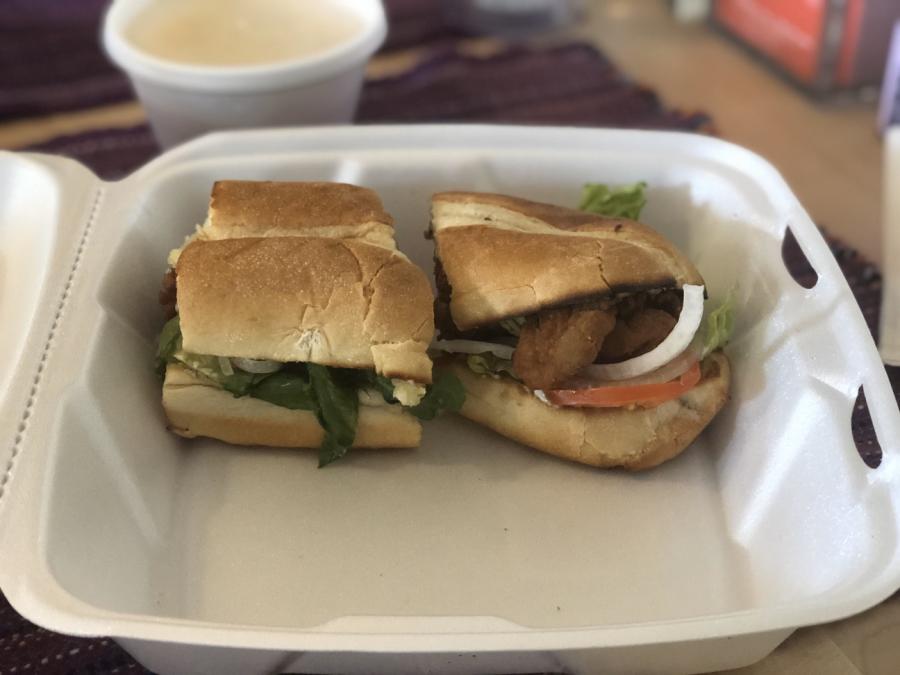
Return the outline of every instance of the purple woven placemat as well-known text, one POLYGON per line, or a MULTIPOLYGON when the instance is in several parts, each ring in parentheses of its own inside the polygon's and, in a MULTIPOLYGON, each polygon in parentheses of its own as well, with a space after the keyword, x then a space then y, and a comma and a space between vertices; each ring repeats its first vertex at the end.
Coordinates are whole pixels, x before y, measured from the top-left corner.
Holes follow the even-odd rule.
POLYGON ((126 78, 115 69, 102 52, 98 38, 98 22, 108 0, 1 0, 0 5, 0 121, 18 117, 33 116, 100 105, 130 99, 132 93, 126 78))
MULTIPOLYGON (((88 108, 133 99, 133 94, 127 79, 106 57, 100 44, 99 25, 109 0, 0 0, 0 121, 88 108)), ((457 32, 444 24, 439 0, 384 0, 390 27, 382 52, 428 43, 433 46, 446 43, 460 36, 457 32)))
MULTIPOLYGON (((367 82, 363 89, 357 119, 359 123, 467 121, 530 124, 557 124, 701 131, 711 129, 710 119, 702 113, 686 114, 666 108, 652 91, 628 81, 595 47, 584 44, 570 44, 546 49, 511 48, 486 58, 465 55, 450 47, 437 51, 414 68, 398 76, 367 82)), ((125 175, 157 154, 159 149, 148 127, 143 125, 133 128, 101 130, 55 139, 29 149, 69 156, 83 162, 103 178, 112 179, 125 175)))

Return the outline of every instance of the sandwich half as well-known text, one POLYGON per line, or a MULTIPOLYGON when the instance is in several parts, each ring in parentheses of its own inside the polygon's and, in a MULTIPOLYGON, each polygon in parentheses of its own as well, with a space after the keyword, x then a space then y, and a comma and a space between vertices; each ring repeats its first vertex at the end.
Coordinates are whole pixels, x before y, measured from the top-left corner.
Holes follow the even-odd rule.
MULTIPOLYGON (((340 458, 349 448, 414 447, 420 443, 420 419, 431 419, 441 408, 459 408, 462 388, 451 376, 432 382, 432 364, 427 352, 434 331, 431 289, 425 274, 393 246, 373 244, 364 237, 283 236, 286 220, 273 236, 249 236, 248 231, 274 232, 251 214, 238 237, 196 237, 179 251, 170 274, 174 282, 174 297, 163 298, 175 312, 162 331, 157 362, 164 377, 162 402, 171 430, 185 437, 207 436, 236 444, 319 448, 320 466, 340 458)), ((248 210, 239 199, 224 212, 248 210)), ((275 202, 288 190, 280 184, 275 189, 275 202)), ((219 211, 212 230, 228 219, 219 211)), ((319 204, 320 211, 329 211, 331 206, 319 204)), ((345 225, 365 218, 354 216, 345 225)))
POLYGON ((727 338, 731 320, 725 308, 704 318, 705 283, 696 268, 673 244, 647 226, 626 217, 613 217, 496 194, 445 192, 433 196, 431 230, 434 239, 438 295, 436 313, 439 332, 440 369, 458 376, 467 391, 461 414, 533 448, 571 460, 599 467, 649 468, 678 455, 705 428, 728 399, 731 366, 719 347, 727 338))

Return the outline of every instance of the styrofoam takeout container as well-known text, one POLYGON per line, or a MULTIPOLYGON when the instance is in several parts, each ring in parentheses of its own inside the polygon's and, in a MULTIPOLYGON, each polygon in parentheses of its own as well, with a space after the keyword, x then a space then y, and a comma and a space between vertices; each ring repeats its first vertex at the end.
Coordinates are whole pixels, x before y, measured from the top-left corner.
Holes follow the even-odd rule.
POLYGON ((673 133, 547 128, 420 126, 238 132, 210 136, 170 152, 119 183, 103 183, 71 160, 35 155, 0 154, 2 424, 0 428, 0 586, 19 612, 39 624, 63 633, 113 636, 146 666, 161 673, 378 672, 602 672, 679 673, 740 666, 762 658, 799 626, 833 620, 868 608, 899 588, 900 416, 874 344, 838 266, 806 213, 770 164, 742 148, 711 138, 673 133), (222 178, 349 181, 377 189, 397 222, 399 244, 417 263, 430 270, 432 247, 423 237, 431 192, 444 189, 487 190, 576 205, 582 183, 648 181, 647 220, 681 246, 704 273, 714 303, 737 283, 738 323, 730 354, 735 374, 732 400, 704 435, 680 458, 644 474, 594 470, 538 454, 452 415, 427 425, 419 451, 359 451, 320 471, 311 452, 232 447, 210 440, 183 441, 166 431, 151 361, 162 320, 155 298, 167 253, 204 217, 211 183, 222 178), (862 384, 885 456, 877 470, 863 464, 851 439, 851 409, 862 384), (819 277, 809 291, 796 284, 781 262, 781 242, 789 226, 819 277))
POLYGON ((127 25, 153 0, 114 0, 104 20, 102 34, 104 47, 113 61, 127 73, 160 143, 166 148, 212 130, 306 124, 337 124, 353 121, 367 62, 383 42, 388 30, 381 0, 325 0, 351 9, 361 20, 362 28, 356 36, 320 54, 266 65, 216 67, 180 63, 159 58, 134 46, 126 35, 127 25))

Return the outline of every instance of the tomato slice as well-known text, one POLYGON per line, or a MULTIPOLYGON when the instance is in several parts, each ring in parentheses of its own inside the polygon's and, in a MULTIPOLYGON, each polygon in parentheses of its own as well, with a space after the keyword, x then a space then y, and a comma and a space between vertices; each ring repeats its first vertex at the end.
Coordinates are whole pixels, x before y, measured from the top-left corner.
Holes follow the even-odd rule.
POLYGON ((701 379, 700 362, 696 361, 688 370, 677 379, 664 383, 620 386, 612 385, 582 389, 547 390, 544 394, 550 403, 561 406, 606 408, 611 407, 621 407, 629 405, 638 405, 644 407, 652 407, 673 399, 677 398, 695 386, 701 379))

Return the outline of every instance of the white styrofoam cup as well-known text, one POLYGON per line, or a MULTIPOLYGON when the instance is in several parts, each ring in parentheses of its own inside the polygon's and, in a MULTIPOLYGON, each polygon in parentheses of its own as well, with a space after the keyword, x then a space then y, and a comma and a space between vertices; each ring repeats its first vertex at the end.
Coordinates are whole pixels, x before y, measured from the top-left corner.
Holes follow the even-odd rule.
POLYGON ((316 55, 264 65, 242 66, 206 66, 186 64, 161 59, 139 49, 128 40, 126 30, 129 24, 146 5, 149 0, 114 0, 105 18, 102 33, 104 47, 112 60, 127 73, 142 104, 157 138, 165 148, 215 129, 349 123, 354 117, 367 61, 383 42, 388 28, 380 0, 327 0, 351 9, 361 18, 363 28, 351 39, 316 55))

